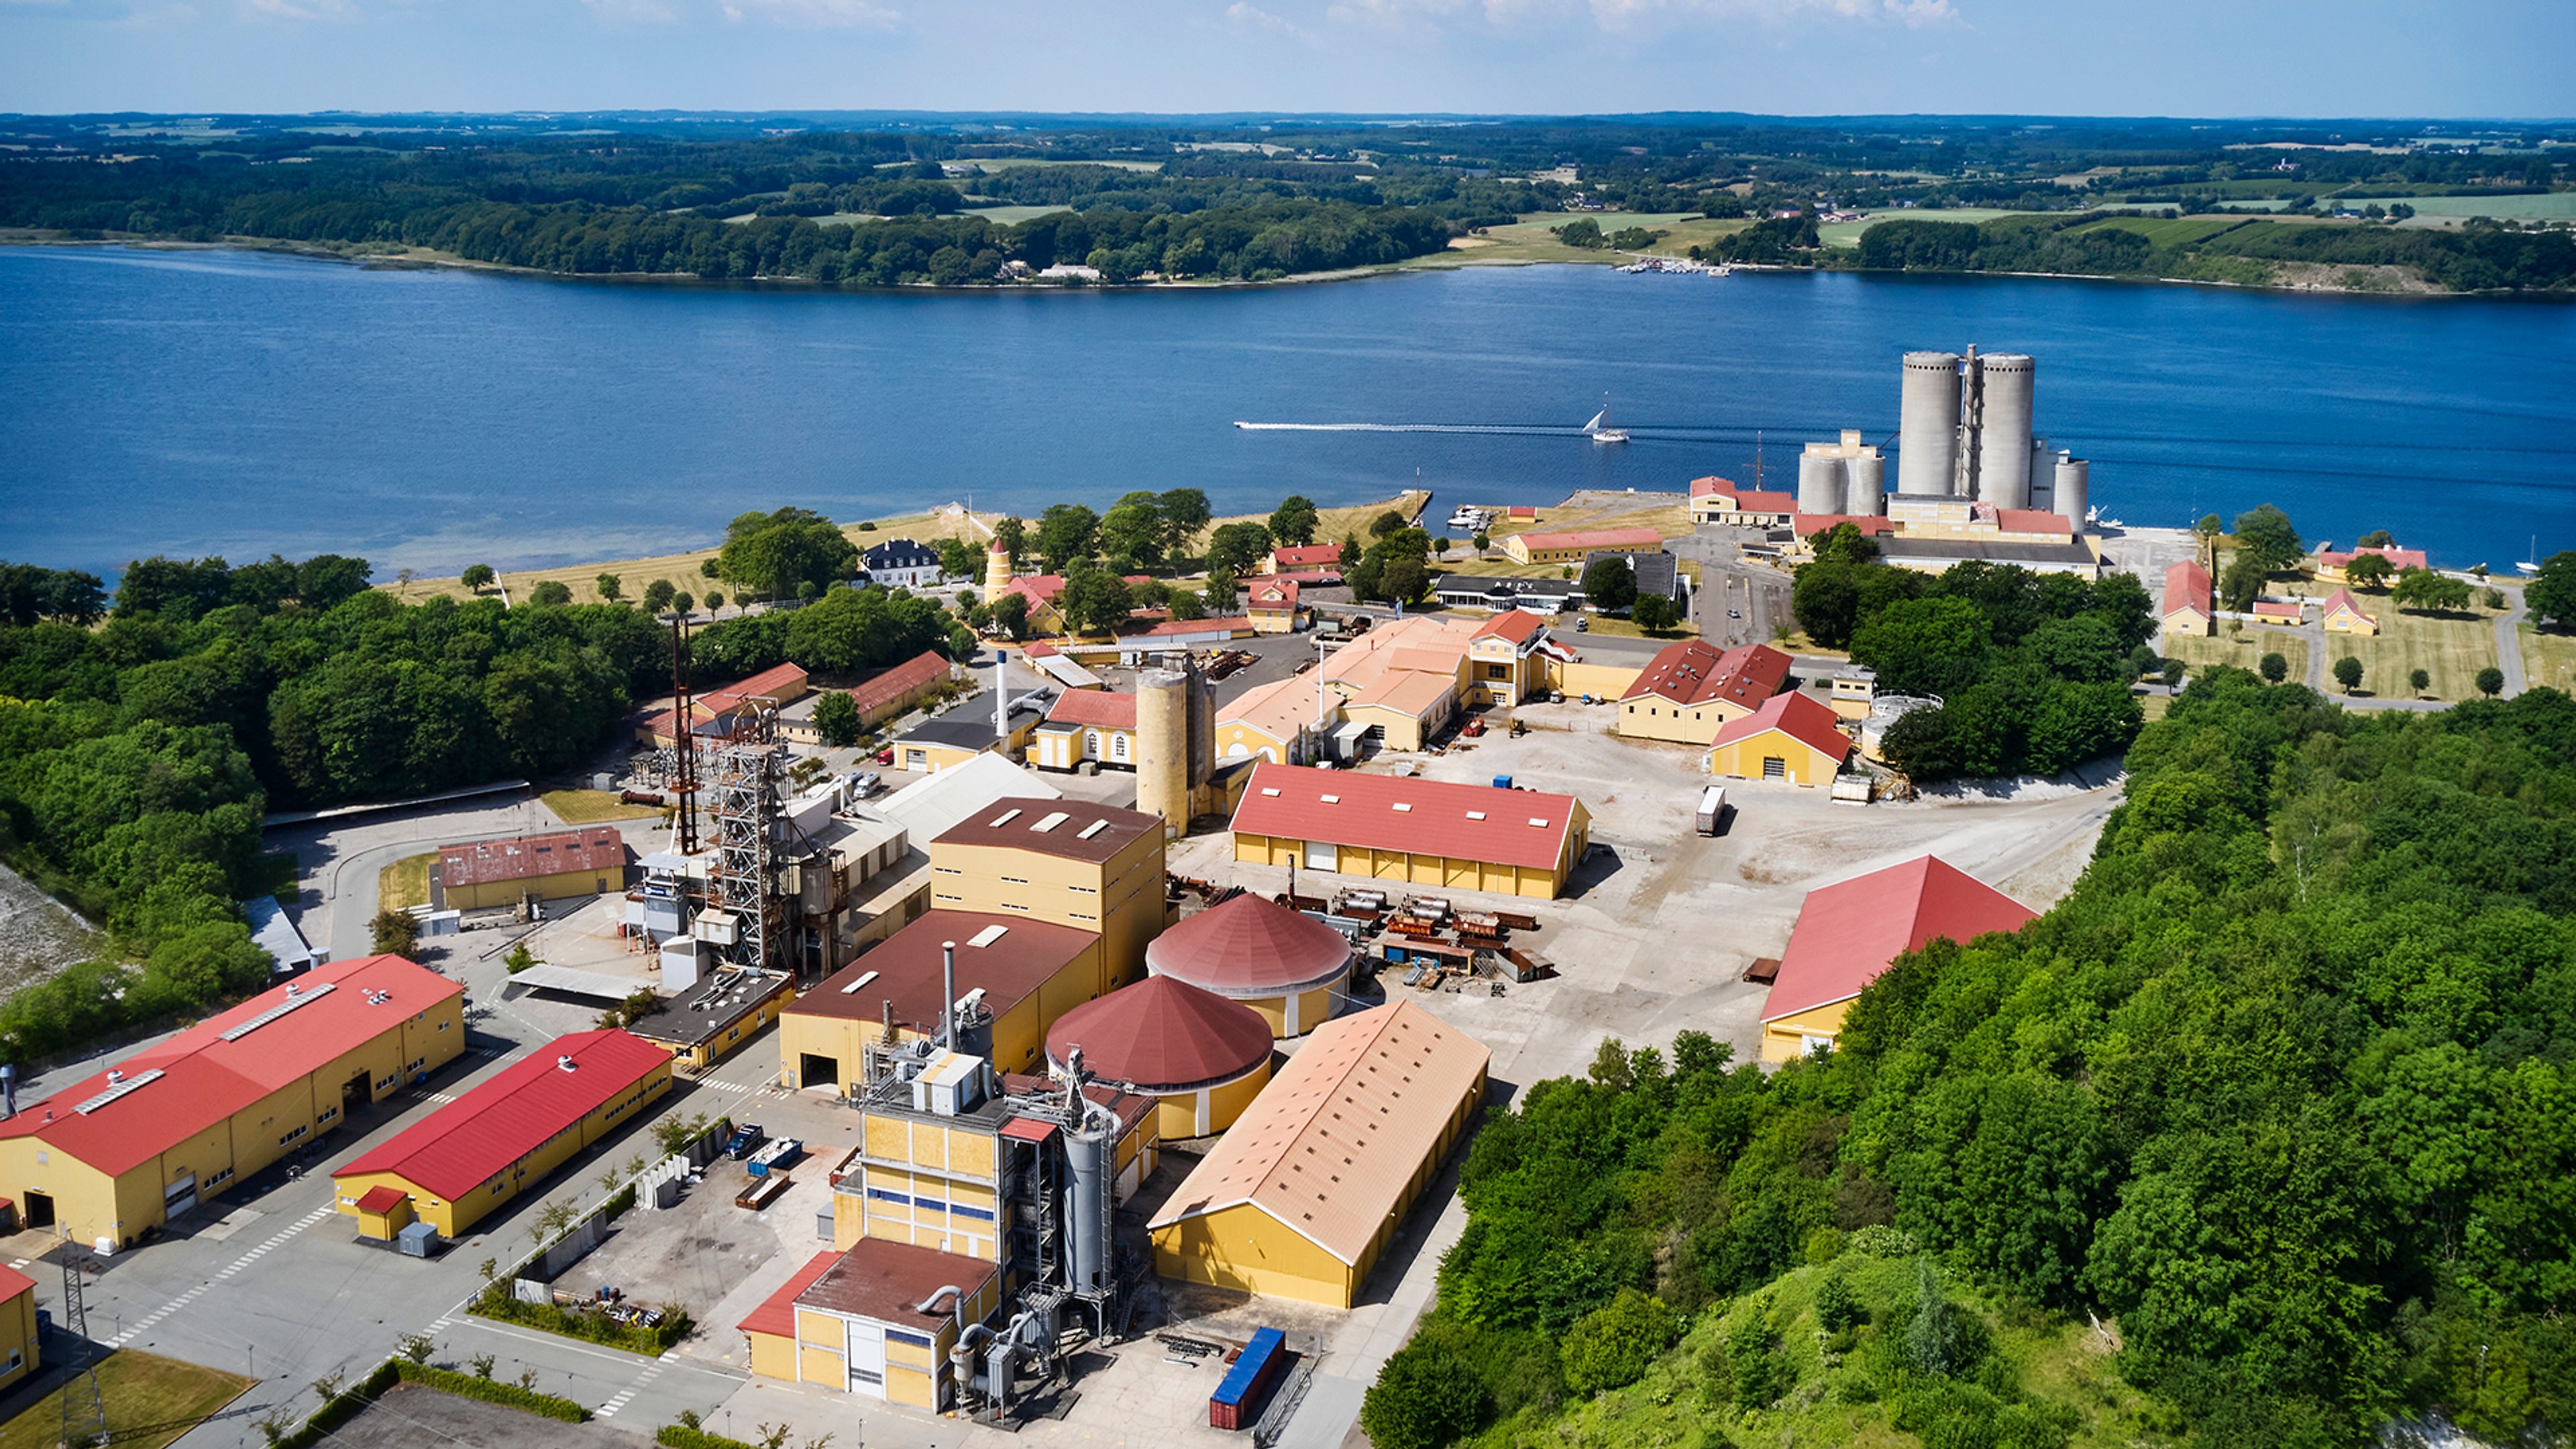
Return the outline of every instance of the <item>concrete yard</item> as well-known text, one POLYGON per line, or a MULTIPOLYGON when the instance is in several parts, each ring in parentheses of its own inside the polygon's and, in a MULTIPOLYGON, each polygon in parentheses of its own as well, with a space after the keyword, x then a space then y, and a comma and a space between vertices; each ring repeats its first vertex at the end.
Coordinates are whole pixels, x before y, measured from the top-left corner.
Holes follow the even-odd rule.
POLYGON ((335 1449, 414 1449, 431 1443, 464 1449, 640 1449, 652 1443, 651 1432, 628 1432, 608 1423, 566 1424, 517 1410, 410 1384, 398 1384, 330 1437, 335 1449))

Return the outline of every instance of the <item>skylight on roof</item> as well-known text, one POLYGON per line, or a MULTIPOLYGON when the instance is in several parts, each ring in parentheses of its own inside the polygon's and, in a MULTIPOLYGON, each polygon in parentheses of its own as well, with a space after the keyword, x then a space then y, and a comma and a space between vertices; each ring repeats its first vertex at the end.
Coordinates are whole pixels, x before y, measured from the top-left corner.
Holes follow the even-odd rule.
POLYGON ((852 994, 864 987, 878 978, 881 973, 872 969, 841 989, 841 994, 852 994))
POLYGON ((1320 802, 1328 804, 1339 803, 1341 797, 1334 793, 1323 793, 1319 797, 1320 802))
POLYGON ((1021 808, 1015 807, 1008 810, 990 822, 989 828, 998 828, 1008 824, 1022 813, 1021 808))
POLYGON ((1550 823, 1548 819, 1540 817, 1531 817, 1528 821, 1529 826, 1540 828, 1546 828, 1550 823))
POLYGON ((305 1005, 336 990, 336 984, 326 982, 301 993, 290 983, 285 1000, 220 1033, 222 1041, 235 1041, 305 1005))
POLYGON ((1395 802, 1391 808, 1397 812, 1409 813, 1413 808, 1412 804, 1408 802, 1395 802))
POLYGON ((1106 829, 1110 823, 1105 817, 1091 823, 1078 832, 1077 839, 1088 840, 1106 829))
POLYGON ((1466 818, 1480 821, 1487 818, 1486 812, 1478 810, 1471 810, 1466 812, 1466 818))
POLYGON ((1069 816, 1064 812, 1058 811, 1047 814, 1031 827, 1032 833, 1045 833, 1051 831, 1066 820, 1069 816))
POLYGON ((988 925, 967 942, 971 947, 982 948, 989 947, 1002 938, 1010 928, 1002 924, 988 925))
POLYGON ((1266 797, 1277 797, 1282 793, 1277 787, 1263 787, 1260 793, 1266 797))

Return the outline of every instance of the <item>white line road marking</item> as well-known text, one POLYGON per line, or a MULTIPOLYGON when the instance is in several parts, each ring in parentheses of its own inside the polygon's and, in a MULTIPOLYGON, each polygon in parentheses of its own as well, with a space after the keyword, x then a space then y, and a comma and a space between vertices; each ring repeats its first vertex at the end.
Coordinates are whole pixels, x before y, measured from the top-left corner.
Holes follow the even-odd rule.
POLYGON ((650 1385, 662 1373, 664 1365, 657 1361, 648 1367, 631 1383, 595 1411, 594 1418, 609 1418, 628 1405, 642 1390, 650 1385))
POLYGON ((335 1213, 337 1205, 326 1202, 323 1206, 312 1210, 237 1259, 215 1275, 219 1280, 234 1277, 259 1259, 310 1227, 335 1213))

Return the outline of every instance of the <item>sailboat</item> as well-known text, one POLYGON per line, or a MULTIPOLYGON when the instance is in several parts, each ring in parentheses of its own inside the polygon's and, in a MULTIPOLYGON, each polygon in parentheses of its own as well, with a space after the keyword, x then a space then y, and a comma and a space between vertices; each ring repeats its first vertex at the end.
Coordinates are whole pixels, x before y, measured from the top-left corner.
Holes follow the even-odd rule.
POLYGON ((1605 392, 1604 407, 1581 429, 1597 444, 1623 444, 1630 441, 1630 435, 1624 430, 1606 425, 1608 402, 1605 392))
POLYGON ((2515 567, 2520 574, 2527 576, 2536 576, 2542 568, 2537 560, 2536 535, 2532 537, 2527 559, 2516 563, 2515 567))

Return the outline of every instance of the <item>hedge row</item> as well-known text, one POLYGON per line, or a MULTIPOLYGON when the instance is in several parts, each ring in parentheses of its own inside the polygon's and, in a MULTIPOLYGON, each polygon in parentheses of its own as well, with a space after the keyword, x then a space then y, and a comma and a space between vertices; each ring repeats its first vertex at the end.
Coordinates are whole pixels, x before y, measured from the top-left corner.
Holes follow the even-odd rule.
MULTIPOLYGON (((399 1381, 418 1384, 439 1391, 515 1409, 562 1422, 588 1422, 591 1413, 578 1403, 508 1383, 392 1358, 377 1366, 367 1377, 329 1399, 295 1431, 272 1440, 271 1449, 316 1449, 340 1427, 358 1415, 399 1381)), ((727 1449, 730 1440, 711 1443, 706 1449, 727 1449)))
POLYGON ((686 1336, 694 1326, 692 1319, 675 1305, 666 1305, 663 1324, 652 1328, 615 1322, 602 1314, 552 1305, 519 1302, 504 1285, 494 1284, 475 1300, 470 1311, 480 1316, 546 1332, 658 1357, 686 1336))
POLYGON ((755 1445, 736 1439, 712 1433, 700 1428, 675 1423, 663 1426, 656 1433, 654 1442, 668 1449, 758 1449, 755 1445))

